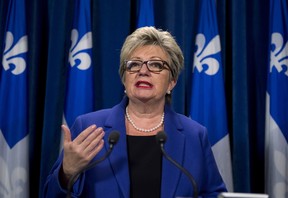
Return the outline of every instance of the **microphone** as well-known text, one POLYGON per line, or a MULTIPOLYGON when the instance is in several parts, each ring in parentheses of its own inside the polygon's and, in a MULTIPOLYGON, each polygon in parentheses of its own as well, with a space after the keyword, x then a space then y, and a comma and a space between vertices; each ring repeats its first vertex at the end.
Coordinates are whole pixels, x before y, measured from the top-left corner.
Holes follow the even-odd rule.
POLYGON ((198 191, 196 182, 191 174, 183 167, 169 156, 164 149, 164 145, 167 139, 167 136, 164 131, 159 131, 156 136, 156 140, 160 145, 161 150, 165 158, 169 161, 179 169, 188 177, 192 184, 193 190, 193 197, 196 198, 198 197, 198 191))
POLYGON ((109 136, 108 138, 109 146, 109 150, 99 159, 89 164, 83 168, 77 173, 72 176, 69 180, 67 188, 67 194, 66 198, 70 198, 71 196, 71 190, 73 185, 80 174, 86 171, 91 168, 95 167, 98 164, 106 159, 111 153, 113 149, 115 144, 118 142, 120 135, 121 134, 117 131, 112 131, 109 136))

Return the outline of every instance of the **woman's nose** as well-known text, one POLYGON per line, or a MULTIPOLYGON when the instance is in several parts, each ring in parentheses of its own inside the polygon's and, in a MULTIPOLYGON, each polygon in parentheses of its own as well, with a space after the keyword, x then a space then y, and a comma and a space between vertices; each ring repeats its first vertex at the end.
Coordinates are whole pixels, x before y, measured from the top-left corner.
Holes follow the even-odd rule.
POLYGON ((139 72, 140 73, 145 73, 149 72, 149 70, 147 64, 148 63, 143 63, 143 64, 139 72))

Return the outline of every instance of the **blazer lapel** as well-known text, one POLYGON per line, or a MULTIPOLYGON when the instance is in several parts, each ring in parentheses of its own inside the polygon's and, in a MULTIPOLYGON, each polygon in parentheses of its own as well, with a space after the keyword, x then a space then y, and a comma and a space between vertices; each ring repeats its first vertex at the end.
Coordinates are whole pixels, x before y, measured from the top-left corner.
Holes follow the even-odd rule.
MULTIPOLYGON (((185 143, 185 136, 180 132, 182 128, 181 124, 175 116, 176 114, 171 111, 171 110, 166 108, 164 129, 167 135, 167 140, 164 146, 164 148, 167 154, 174 160, 181 165, 183 163, 184 153, 183 154, 185 143)), ((172 197, 175 193, 180 178, 181 172, 176 166, 169 161, 163 156, 162 169, 162 176, 161 197, 163 198, 172 197)))
POLYGON ((106 133, 107 140, 105 142, 106 149, 109 149, 109 145, 108 141, 109 133, 110 133, 114 130, 120 131, 120 135, 118 143, 115 145, 113 150, 108 159, 109 159, 112 168, 114 173, 115 177, 124 197, 129 198, 130 194, 130 183, 128 165, 127 145, 126 142, 126 132, 124 114, 124 109, 120 108, 117 106, 115 107, 106 122, 105 126, 109 128, 106 133))
MULTIPOLYGON (((128 166, 127 144, 126 140, 125 113, 125 108, 127 101, 126 103, 124 99, 120 104, 113 108, 110 115, 109 115, 105 124, 106 137, 105 144, 107 151, 109 148, 108 138, 110 133, 114 130, 118 130, 120 132, 120 136, 119 140, 111 154, 108 159, 110 163, 114 173, 116 179, 124 197, 129 198, 130 194, 130 182, 128 166)), ((164 128, 166 131, 168 137, 166 143, 164 147, 168 155, 173 159, 180 164, 182 164, 184 156, 185 136, 181 133, 182 127, 174 112, 170 108, 166 106, 165 109, 165 119, 164 128)), ((162 169, 162 174, 161 197, 163 198, 172 197, 175 193, 178 184, 180 179, 181 171, 165 158, 163 156, 162 169)))

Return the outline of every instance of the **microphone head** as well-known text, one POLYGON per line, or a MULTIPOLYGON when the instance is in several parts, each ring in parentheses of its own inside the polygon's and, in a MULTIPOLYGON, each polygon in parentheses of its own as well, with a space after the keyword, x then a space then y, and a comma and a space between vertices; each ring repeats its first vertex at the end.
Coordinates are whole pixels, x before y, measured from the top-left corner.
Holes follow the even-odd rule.
POLYGON ((115 145, 118 141, 120 136, 120 133, 117 131, 112 131, 109 135, 108 140, 109 144, 115 145))
POLYGON ((164 144, 166 142, 167 138, 167 136, 165 132, 163 131, 161 131, 157 133, 156 137, 156 141, 160 144, 164 144))

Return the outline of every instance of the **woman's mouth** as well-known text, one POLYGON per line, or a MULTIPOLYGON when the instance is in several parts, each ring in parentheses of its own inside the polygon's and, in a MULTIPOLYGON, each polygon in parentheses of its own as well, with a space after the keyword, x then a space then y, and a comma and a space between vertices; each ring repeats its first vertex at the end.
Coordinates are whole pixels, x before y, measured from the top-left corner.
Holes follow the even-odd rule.
POLYGON ((151 88, 154 86, 152 84, 146 81, 139 81, 134 85, 138 88, 151 88))

